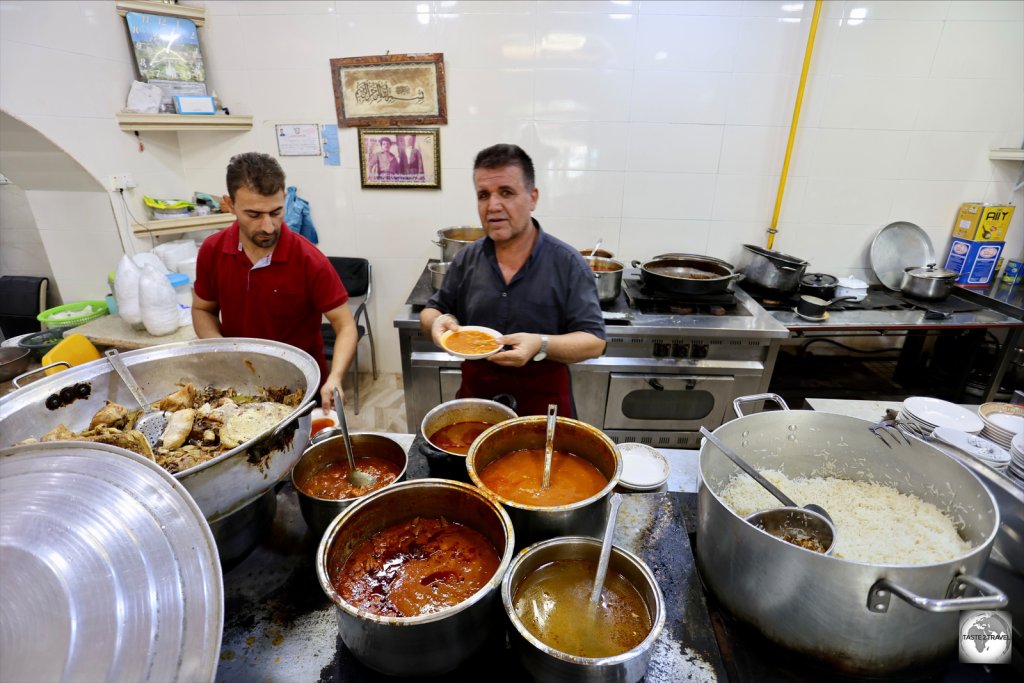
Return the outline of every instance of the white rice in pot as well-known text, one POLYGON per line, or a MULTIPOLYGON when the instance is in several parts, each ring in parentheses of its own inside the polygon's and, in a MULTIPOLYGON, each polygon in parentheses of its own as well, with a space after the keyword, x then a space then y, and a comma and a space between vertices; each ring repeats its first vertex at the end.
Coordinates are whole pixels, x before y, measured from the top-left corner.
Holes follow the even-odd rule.
MULTIPOLYGON (((758 470, 761 474, 801 506, 814 502, 827 510, 837 530, 837 538, 834 556, 852 561, 892 565, 921 565, 947 562, 968 552, 972 545, 960 537, 951 519, 933 504, 881 484, 828 477, 792 478, 777 470, 758 470)), ((781 503, 746 474, 740 473, 729 481, 720 493, 721 498, 738 516, 745 517, 757 511, 780 507, 781 503)))

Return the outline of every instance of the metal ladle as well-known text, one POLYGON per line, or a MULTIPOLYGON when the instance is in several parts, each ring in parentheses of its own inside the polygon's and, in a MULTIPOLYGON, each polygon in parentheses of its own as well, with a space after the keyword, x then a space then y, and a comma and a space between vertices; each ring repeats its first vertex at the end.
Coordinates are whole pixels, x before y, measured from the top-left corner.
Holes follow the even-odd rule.
POLYGON ((551 471, 553 456, 553 442, 557 417, 557 404, 549 404, 547 414, 545 451, 542 481, 542 488, 546 489, 550 487, 551 471))
POLYGON ((601 595, 606 578, 613 543, 612 543, 618 511, 623 499, 620 493, 613 493, 610 498, 610 507, 602 541, 602 545, 589 604, 591 612, 599 606, 601 595))
POLYGON ((701 426, 700 433, 720 450, 745 472, 787 507, 758 511, 746 517, 746 521, 781 539, 805 548, 801 543, 794 543, 788 536, 796 540, 809 539, 818 543, 824 550, 819 552, 830 554, 835 544, 836 530, 830 517, 825 509, 815 504, 808 504, 802 508, 758 472, 718 438, 705 428, 701 426))
POLYGON ((136 421, 134 428, 143 434, 151 446, 155 446, 162 436, 168 424, 168 419, 164 411, 155 410, 146 399, 140 386, 131 373, 116 349, 110 348, 105 353, 106 357, 144 412, 136 421))
POLYGON ((339 390, 335 387, 333 395, 335 411, 338 417, 340 427, 342 431, 344 444, 349 468, 347 479, 352 486, 358 488, 372 488, 376 483, 376 478, 370 474, 357 470, 355 461, 354 450, 351 441, 344 409, 339 390))
POLYGON ((591 251, 589 260, 592 266, 598 257, 598 252, 600 248, 603 243, 603 238, 599 238, 593 249, 591 251))

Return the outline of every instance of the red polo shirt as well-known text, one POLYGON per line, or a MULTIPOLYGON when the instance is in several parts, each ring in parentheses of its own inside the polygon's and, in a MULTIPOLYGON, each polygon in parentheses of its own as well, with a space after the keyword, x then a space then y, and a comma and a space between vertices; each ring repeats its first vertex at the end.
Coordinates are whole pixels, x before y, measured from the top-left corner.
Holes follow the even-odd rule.
POLYGON ((238 221, 229 227, 207 238, 199 250, 196 271, 195 293, 202 299, 219 303, 222 334, 227 337, 252 337, 274 340, 298 347, 314 357, 321 368, 321 384, 328 374, 320 327, 323 314, 347 302, 348 295, 337 273, 324 254, 318 248, 283 224, 279 240, 269 259, 253 264, 240 247, 238 221))

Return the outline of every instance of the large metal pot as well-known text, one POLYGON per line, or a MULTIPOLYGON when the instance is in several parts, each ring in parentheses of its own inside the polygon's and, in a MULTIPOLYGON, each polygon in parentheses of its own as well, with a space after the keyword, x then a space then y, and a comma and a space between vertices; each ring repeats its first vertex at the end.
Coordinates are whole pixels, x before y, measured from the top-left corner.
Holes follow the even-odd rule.
POLYGON ((594 274, 600 303, 609 303, 614 301, 620 296, 623 272, 624 268, 623 264, 610 258, 595 257, 591 258, 587 257, 587 262, 594 274))
MULTIPOLYGON (((120 355, 148 399, 154 400, 178 390, 179 385, 191 380, 198 386, 232 387, 243 393, 254 393, 259 387, 284 386, 303 390, 302 404, 282 420, 253 439, 206 462, 174 475, 193 497, 217 535, 216 522, 259 498, 290 472, 310 437, 310 413, 319 384, 319 368, 312 356, 288 344, 242 337, 181 342, 126 352, 120 355)), ((32 383, 0 400, 0 421, 4 428, 4 441, 12 444, 31 437, 38 438, 61 423, 74 431, 84 429, 108 399, 131 408, 137 405, 128 389, 106 359, 80 365, 32 383), (90 384, 92 393, 53 410, 46 407, 47 398, 79 383, 90 384)))
POLYGON ((4 382, 8 381, 27 370, 31 360, 30 354, 30 350, 17 347, 0 348, 0 382, 4 382))
POLYGON ((901 283, 901 292, 905 295, 921 299, 934 300, 943 300, 951 293, 954 282, 958 276, 957 272, 937 267, 933 262, 924 267, 905 267, 901 283))
POLYGON ((545 564, 560 560, 582 559, 597 562, 601 549, 601 542, 595 539, 579 537, 561 537, 538 543, 521 552, 511 564, 502 583, 502 602, 512 627, 510 631, 512 645, 523 664, 537 681, 573 680, 601 683, 634 683, 644 677, 654 650, 654 645, 664 627, 666 611, 662 594, 653 573, 641 559, 624 549, 613 546, 609 562, 609 570, 622 574, 639 592, 648 610, 653 628, 642 642, 630 650, 614 657, 588 658, 567 654, 542 642, 526 629, 515 610, 514 597, 522 581, 545 564))
POLYGON ((459 251, 475 241, 483 238, 486 234, 483 228, 470 226, 456 226, 442 229, 437 231, 438 241, 433 242, 441 247, 441 262, 451 262, 459 251))
POLYGON ((732 281, 744 278, 742 274, 734 271, 731 265, 719 259, 698 255, 674 254, 666 254, 648 262, 632 261, 631 266, 640 268, 641 279, 645 285, 668 294, 685 295, 705 295, 725 292, 732 281))
POLYGON ((791 293, 797 290, 800 280, 806 269, 808 262, 784 253, 763 248, 745 243, 743 247, 748 261, 743 270, 746 277, 746 282, 762 288, 784 293, 791 293))
POLYGON ((499 457, 518 450, 544 448, 547 416, 525 416, 494 425, 479 436, 473 444, 467 457, 467 469, 472 482, 502 503, 514 523, 520 547, 556 536, 579 535, 599 537, 602 533, 606 515, 606 499, 618 482, 622 466, 621 458, 613 442, 602 432, 589 424, 568 418, 557 417, 553 448, 588 460, 609 479, 607 485, 595 495, 572 504, 548 507, 528 505, 507 499, 489 490, 479 478, 479 472, 499 457))
POLYGON ((814 553, 767 534, 734 513, 718 495, 739 469, 723 453, 706 441, 700 451, 696 558, 703 580, 727 609, 775 642, 852 673, 873 675, 926 667, 956 649, 958 611, 964 609, 997 609, 1006 604, 1006 596, 979 578, 999 527, 999 511, 991 494, 972 472, 930 445, 915 439, 891 448, 868 430, 869 422, 855 418, 811 411, 765 412, 742 416, 740 402, 771 399, 786 407, 778 396, 763 394, 734 401, 739 418, 723 425, 713 432, 758 469, 781 469, 791 476, 827 476, 884 482, 949 512, 972 549, 938 564, 916 566, 867 564, 814 553), (961 597, 969 585, 982 591, 981 597, 961 597))
POLYGON ((420 426, 420 434, 434 449, 452 458, 460 466, 464 468, 466 455, 446 450, 435 445, 431 440, 432 436, 441 429, 460 422, 484 422, 494 425, 518 417, 510 407, 496 401, 476 398, 466 398, 449 401, 436 406, 425 415, 420 426))
POLYGON ((457 667, 484 643, 496 621, 494 617, 502 578, 512 558, 516 536, 509 516, 498 503, 471 485, 440 479, 421 479, 407 482, 377 491, 348 508, 330 524, 317 550, 317 574, 322 588, 337 608, 340 637, 355 657, 367 666, 386 675, 426 677, 442 674, 457 667), (358 544, 378 531, 415 516, 440 517, 466 525, 481 533, 492 542, 501 559, 499 567, 487 585, 467 600, 434 613, 412 617, 382 617, 357 608, 342 599, 331 583, 332 572, 344 562, 358 544))

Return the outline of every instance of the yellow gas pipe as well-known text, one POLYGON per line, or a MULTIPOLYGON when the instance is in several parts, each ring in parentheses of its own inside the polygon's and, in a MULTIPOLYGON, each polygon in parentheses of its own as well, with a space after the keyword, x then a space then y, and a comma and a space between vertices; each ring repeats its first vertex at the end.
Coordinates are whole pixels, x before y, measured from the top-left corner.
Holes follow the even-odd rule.
POLYGON ((817 27, 822 6, 822 0, 815 0, 815 4, 807 41, 798 90, 795 102, 785 155, 770 227, 768 232, 767 249, 773 249, 775 235, 778 231, 777 227, 785 189, 794 141, 797 130, 802 103, 817 27))

